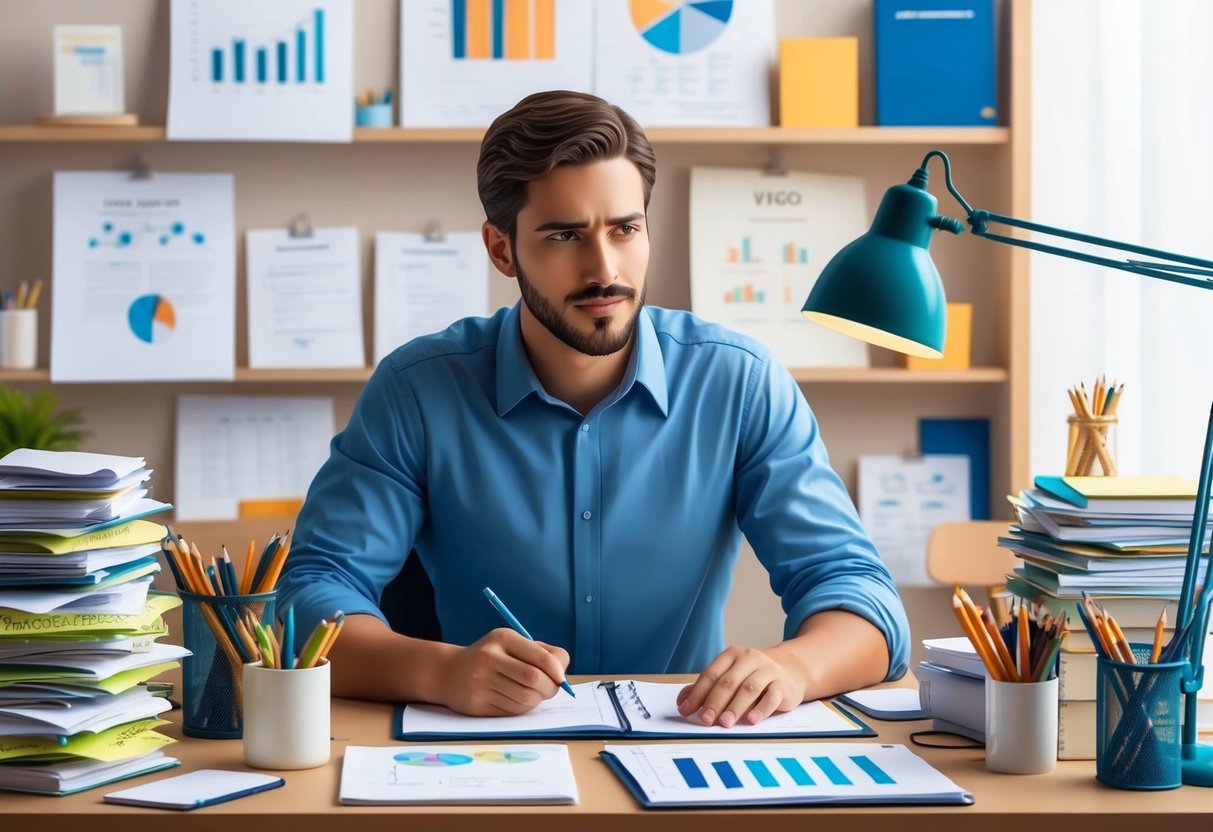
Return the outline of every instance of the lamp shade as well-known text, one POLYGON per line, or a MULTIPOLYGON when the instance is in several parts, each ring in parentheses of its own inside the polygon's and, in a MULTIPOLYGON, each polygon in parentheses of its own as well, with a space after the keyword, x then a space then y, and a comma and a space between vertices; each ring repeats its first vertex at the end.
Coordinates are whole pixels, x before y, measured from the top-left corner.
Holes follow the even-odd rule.
POLYGON ((927 249, 936 218, 937 199, 917 183, 917 175, 909 184, 893 186, 886 192, 869 231, 836 254, 821 272, 801 311, 806 318, 866 342, 918 357, 939 358, 943 354, 946 326, 946 299, 940 277, 927 249))

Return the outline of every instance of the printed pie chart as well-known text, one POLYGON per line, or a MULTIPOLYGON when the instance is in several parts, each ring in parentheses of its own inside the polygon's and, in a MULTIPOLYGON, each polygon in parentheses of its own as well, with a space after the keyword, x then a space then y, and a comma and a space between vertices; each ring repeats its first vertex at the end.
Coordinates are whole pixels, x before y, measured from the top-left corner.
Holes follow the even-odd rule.
POLYGON ((640 35, 654 47, 667 53, 676 54, 692 53, 705 48, 715 41, 726 29, 733 11, 734 0, 712 0, 705 2, 673 2, 669 0, 629 0, 632 21, 640 35))
POLYGON ((408 766, 433 767, 446 767, 464 765, 472 763, 474 758, 463 754, 451 753, 438 753, 422 751, 415 752, 404 752, 394 755, 394 759, 397 763, 408 766))
POLYGON ((539 757, 538 752, 525 750, 508 750, 506 751, 482 751, 474 753, 474 758, 482 762, 509 764, 528 763, 536 761, 539 757))
POLYGON ((142 341, 152 344, 162 343, 174 333, 176 325, 175 310, 171 303, 160 295, 150 294, 138 297, 128 308, 128 323, 134 335, 142 341))

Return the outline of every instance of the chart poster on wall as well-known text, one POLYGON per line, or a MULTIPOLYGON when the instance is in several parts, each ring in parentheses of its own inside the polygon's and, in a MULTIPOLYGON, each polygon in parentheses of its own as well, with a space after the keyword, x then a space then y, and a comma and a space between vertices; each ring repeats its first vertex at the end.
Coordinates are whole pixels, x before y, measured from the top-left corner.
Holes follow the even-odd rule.
POLYGON ((401 124, 410 127, 476 127, 489 125, 496 116, 530 93, 555 88, 591 93, 593 85, 593 6, 583 0, 401 0, 401 124))
POLYGON ((776 59, 775 14, 772 0, 714 0, 708 3, 673 0, 599 0, 596 4, 595 93, 626 110, 644 126, 770 126, 771 69, 776 59))
POLYGON ((353 134, 353 0, 173 0, 171 7, 170 76, 167 135, 171 139, 349 142, 353 134))
POLYGON ((691 172, 691 302, 695 314, 753 337, 768 346, 787 367, 867 367, 868 345, 805 320, 800 310, 823 267, 837 251, 867 230, 868 220, 863 180, 856 177, 792 172, 776 177, 756 170, 695 167, 691 172))
POLYGON ((190 380, 230 380, 234 377, 235 257, 233 177, 229 174, 158 173, 139 179, 126 172, 56 172, 54 176, 51 379, 56 382, 190 380))

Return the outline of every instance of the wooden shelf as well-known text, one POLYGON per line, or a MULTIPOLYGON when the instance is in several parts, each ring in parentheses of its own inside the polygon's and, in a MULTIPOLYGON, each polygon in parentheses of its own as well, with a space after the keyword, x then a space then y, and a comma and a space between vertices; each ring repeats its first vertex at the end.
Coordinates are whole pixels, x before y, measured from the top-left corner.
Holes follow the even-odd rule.
MULTIPOLYGON (((671 144, 868 145, 956 145, 964 144, 1001 145, 1009 142, 1010 129, 1005 127, 943 128, 912 128, 863 126, 855 128, 793 128, 771 127, 707 128, 654 128, 645 132, 653 142, 671 144)), ((166 142, 164 125, 144 125, 129 127, 72 127, 25 125, 0 125, 0 142, 166 142)), ((484 134, 483 128, 356 128, 354 143, 480 143, 484 134)))
MULTIPOLYGON (((820 368, 794 368, 790 371, 796 381, 804 383, 916 383, 991 384, 1005 382, 1008 378, 1007 369, 997 367, 981 367, 964 370, 908 370, 900 368, 824 367, 820 368)), ((267 369, 240 367, 235 372, 235 383, 365 383, 371 376, 374 368, 313 368, 267 369)), ((31 370, 0 370, 0 383, 50 383, 49 369, 39 368, 31 370)), ((173 383, 228 383, 202 381, 192 382, 183 381, 173 383)), ((113 382, 118 383, 144 383, 140 382, 113 382)))

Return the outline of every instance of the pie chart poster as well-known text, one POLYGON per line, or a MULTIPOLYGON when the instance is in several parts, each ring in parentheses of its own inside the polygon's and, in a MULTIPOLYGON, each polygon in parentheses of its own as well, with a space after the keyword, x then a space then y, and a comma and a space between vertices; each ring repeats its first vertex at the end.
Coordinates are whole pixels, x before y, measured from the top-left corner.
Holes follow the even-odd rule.
POLYGON ((136 178, 127 172, 57 172, 54 176, 54 261, 52 286, 51 379, 56 382, 230 380, 235 376, 235 270, 234 183, 231 174, 153 173, 149 178, 136 178))

